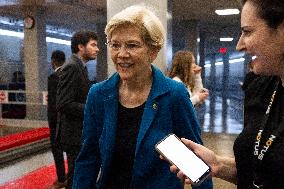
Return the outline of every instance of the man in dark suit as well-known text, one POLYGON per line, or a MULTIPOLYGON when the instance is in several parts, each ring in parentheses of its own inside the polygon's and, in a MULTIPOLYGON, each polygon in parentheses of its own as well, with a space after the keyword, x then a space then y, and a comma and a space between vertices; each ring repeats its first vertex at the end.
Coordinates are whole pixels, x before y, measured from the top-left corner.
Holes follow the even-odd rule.
POLYGON ((79 31, 72 36, 71 41, 71 49, 73 54, 67 62, 62 66, 57 92, 57 111, 58 111, 61 123, 59 128, 60 140, 62 146, 67 155, 68 167, 68 176, 66 189, 70 189, 72 185, 75 161, 79 153, 81 146, 81 136, 83 125, 84 106, 91 83, 91 82, 88 78, 88 74, 86 66, 87 62, 96 58, 99 51, 97 44, 97 37, 96 33, 89 31, 79 31))
POLYGON ((57 189, 61 188, 65 186, 64 181, 65 183, 65 171, 64 160, 63 151, 56 137, 57 118, 56 103, 56 98, 57 86, 59 78, 60 69, 63 64, 65 61, 65 53, 59 50, 57 50, 52 52, 51 60, 52 68, 54 69, 54 73, 51 74, 48 78, 48 107, 47 105, 48 113, 48 123, 50 130, 50 138, 52 153, 54 158, 56 170, 57 177, 57 181, 54 182, 52 186, 48 187, 48 189, 57 189))

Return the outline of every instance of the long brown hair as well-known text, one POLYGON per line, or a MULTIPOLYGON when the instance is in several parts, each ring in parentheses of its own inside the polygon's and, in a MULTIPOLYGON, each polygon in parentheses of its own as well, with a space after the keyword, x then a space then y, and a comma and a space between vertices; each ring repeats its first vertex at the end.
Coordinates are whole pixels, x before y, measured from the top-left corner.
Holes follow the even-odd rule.
POLYGON ((183 83, 191 88, 193 88, 192 75, 191 71, 194 63, 194 57, 192 52, 188 51, 179 51, 174 55, 172 63, 172 67, 168 75, 169 75, 170 78, 174 78, 176 76, 180 78, 183 83))

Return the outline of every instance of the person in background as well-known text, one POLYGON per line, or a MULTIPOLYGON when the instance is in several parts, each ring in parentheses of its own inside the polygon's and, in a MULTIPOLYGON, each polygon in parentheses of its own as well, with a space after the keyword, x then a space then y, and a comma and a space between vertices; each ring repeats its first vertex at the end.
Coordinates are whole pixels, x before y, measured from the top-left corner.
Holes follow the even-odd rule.
POLYGON ((25 78, 23 73, 20 71, 15 71, 13 74, 12 82, 18 82, 16 83, 20 82, 19 83, 25 82, 25 78))
POLYGON ((184 83, 186 86, 190 95, 190 99, 193 105, 195 105, 203 103, 206 98, 207 98, 209 94, 207 89, 203 88, 203 86, 201 76, 201 72, 202 68, 199 66, 195 64, 195 59, 192 52, 188 51, 178 51, 174 56, 171 69, 169 72, 169 77, 176 81, 184 83))
POLYGON ((60 138, 60 142, 63 148, 67 155, 68 169, 68 173, 67 184, 66 189, 70 189, 72 187, 72 183, 74 168, 75 161, 80 150, 81 146, 81 136, 83 125, 83 121, 84 109, 87 96, 91 83, 88 78, 88 74, 86 64, 89 60, 93 60, 97 57, 99 50, 97 44, 98 39, 96 33, 91 31, 79 31, 74 34, 71 39, 71 49, 73 54, 70 58, 62 67, 59 80, 57 91, 57 110, 59 113, 60 125, 59 132, 60 138))
MULTIPOLYGON (((109 21, 105 29, 108 42, 108 49, 116 71, 109 79, 92 86, 87 99, 84 118, 83 145, 76 163, 73 185, 73 189, 167 189, 184 189, 183 184, 167 169, 168 164, 159 159, 159 155, 155 150, 155 144, 169 134, 174 133, 180 137, 188 137, 198 143, 202 143, 199 126, 187 91, 183 84, 179 83, 165 76, 159 69, 152 65, 164 43, 165 31, 159 19, 148 9, 142 6, 131 6, 114 15, 109 21)), ((209 178, 198 188, 212 188, 212 182, 209 178)))
POLYGON ((58 84, 60 69, 63 64, 64 64, 65 60, 65 55, 63 51, 58 50, 54 51, 53 50, 51 57, 51 61, 52 67, 54 71, 48 78, 48 102, 47 107, 48 123, 50 130, 50 137, 51 149, 53 156, 55 164, 57 179, 52 185, 52 186, 47 187, 47 189, 59 189, 65 187, 65 179, 66 174, 65 173, 64 158, 63 151, 58 140, 56 136, 57 121, 56 100, 57 84, 58 84))
MULTIPOLYGON (((284 0, 243 0, 243 6, 241 16, 241 24, 242 34, 237 45, 237 50, 243 51, 252 56, 256 56, 251 63, 252 70, 257 77, 248 79, 244 85, 245 98, 244 103, 244 128, 234 143, 234 158, 222 157, 210 150, 189 140, 183 139, 184 143, 212 167, 212 175, 230 182, 237 184, 238 189, 252 189, 256 188, 269 189, 277 189, 284 188, 284 152, 283 148, 284 144, 284 0)), ((172 165, 171 170, 177 172, 177 176, 185 182, 190 183, 189 179, 185 179, 184 174, 178 171, 176 167, 172 165)))

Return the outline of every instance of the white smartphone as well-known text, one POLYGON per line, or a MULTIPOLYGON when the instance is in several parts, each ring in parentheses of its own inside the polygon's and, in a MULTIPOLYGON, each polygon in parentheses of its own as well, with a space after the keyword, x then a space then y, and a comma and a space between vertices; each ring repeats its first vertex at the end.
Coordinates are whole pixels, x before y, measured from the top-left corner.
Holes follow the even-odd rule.
POLYGON ((155 145, 156 150, 171 163, 177 166, 178 169, 182 171, 185 175, 187 177, 193 182, 193 185, 198 185, 202 183, 210 174, 210 167, 187 147, 184 144, 175 134, 170 134, 155 145))

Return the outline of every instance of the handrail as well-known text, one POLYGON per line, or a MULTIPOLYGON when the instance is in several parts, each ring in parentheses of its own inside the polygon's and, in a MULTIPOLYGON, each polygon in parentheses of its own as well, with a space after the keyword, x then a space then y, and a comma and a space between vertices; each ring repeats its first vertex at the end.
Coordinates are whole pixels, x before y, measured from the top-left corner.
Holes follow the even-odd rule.
POLYGON ((47 91, 31 92, 27 92, 23 90, 0 90, 0 104, 9 104, 32 105, 47 105, 47 97, 48 93, 47 91), (30 95, 28 94, 37 94, 41 96, 42 102, 26 102, 26 95, 30 95), (15 97, 15 100, 13 100, 9 99, 9 95, 11 95, 12 94, 16 95, 21 94, 25 95, 20 98, 24 98, 21 100, 17 99, 17 97, 15 97))

